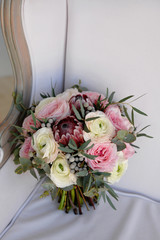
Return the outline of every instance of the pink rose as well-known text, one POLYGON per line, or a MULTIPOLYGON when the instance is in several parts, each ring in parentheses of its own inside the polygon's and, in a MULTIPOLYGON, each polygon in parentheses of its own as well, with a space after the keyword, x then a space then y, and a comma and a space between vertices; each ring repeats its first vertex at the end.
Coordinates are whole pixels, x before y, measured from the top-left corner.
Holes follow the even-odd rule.
POLYGON ((126 159, 127 159, 131 157, 132 157, 135 152, 134 148, 128 143, 125 143, 126 147, 122 152, 123 152, 125 160, 126 159))
POLYGON ((133 130, 133 126, 125 116, 124 118, 121 114, 120 109, 117 105, 111 105, 106 109, 105 113, 116 129, 117 131, 120 130, 128 130, 132 131, 133 130))
MULTIPOLYGON (((36 131, 34 130, 30 127, 35 127, 33 120, 32 115, 30 115, 24 119, 22 126, 22 128, 26 129, 23 131, 24 135, 27 135, 27 131, 32 132, 32 133, 36 131)), ((42 125, 41 124, 37 119, 36 121, 36 128, 38 128, 42 125)))
POLYGON ((58 98, 52 98, 54 99, 50 102, 45 104, 45 103, 41 106, 38 112, 36 110, 35 113, 36 117, 40 119, 51 118, 56 118, 56 120, 58 120, 62 119, 70 114, 70 110, 68 102, 66 100, 58 98))
POLYGON ((25 158, 29 159, 30 157, 29 158, 29 153, 34 151, 31 145, 32 138, 30 137, 29 137, 25 139, 25 141, 22 146, 20 150, 19 154, 21 158, 25 158))
MULTIPOLYGON (((106 97, 102 94, 100 94, 96 92, 86 91, 82 92, 86 95, 88 96, 86 97, 89 97, 92 102, 92 103, 96 105, 97 103, 97 101, 100 95, 101 95, 100 101, 101 100, 102 100, 106 97)), ((108 103, 108 102, 109 101, 105 100, 102 102, 104 108, 108 103)))
POLYGON ((95 143, 93 147, 87 151, 87 154, 94 155, 95 155, 99 156, 94 159, 96 160, 92 160, 88 158, 86 160, 88 164, 91 168, 91 169, 95 170, 99 170, 101 172, 112 172, 114 167, 115 167, 116 163, 118 159, 117 152, 117 148, 115 144, 109 142, 105 142, 101 143, 95 143))

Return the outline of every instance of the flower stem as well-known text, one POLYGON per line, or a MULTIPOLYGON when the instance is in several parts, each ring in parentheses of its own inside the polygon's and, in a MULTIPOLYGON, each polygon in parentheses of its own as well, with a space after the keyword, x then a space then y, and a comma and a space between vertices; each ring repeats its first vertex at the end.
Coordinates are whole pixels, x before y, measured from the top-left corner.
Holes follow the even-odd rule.
POLYGON ((62 210, 63 209, 65 200, 66 193, 67 192, 63 190, 62 193, 61 200, 60 201, 59 208, 57 209, 62 210))
POLYGON ((79 214, 82 215, 82 213, 81 206, 78 194, 77 188, 75 189, 77 201, 78 202, 79 214))
POLYGON ((73 202, 72 201, 71 196, 71 192, 70 190, 68 194, 69 196, 69 200, 75 214, 77 215, 77 209, 73 202))
POLYGON ((89 208, 86 201, 84 196, 79 186, 77 186, 80 193, 82 197, 88 211, 89 211, 89 208))

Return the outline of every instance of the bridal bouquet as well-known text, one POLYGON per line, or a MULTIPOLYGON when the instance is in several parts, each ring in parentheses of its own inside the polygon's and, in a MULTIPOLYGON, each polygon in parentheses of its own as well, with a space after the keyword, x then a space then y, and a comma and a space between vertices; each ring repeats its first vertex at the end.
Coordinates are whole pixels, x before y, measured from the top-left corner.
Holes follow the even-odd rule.
POLYGON ((52 199, 58 198, 59 204, 59 209, 64 210, 68 213, 71 207, 75 214, 82 214, 82 205, 84 203, 89 211, 89 205, 95 208, 95 203, 99 202, 101 197, 110 204, 112 208, 116 209, 111 198, 118 200, 118 196, 112 188, 112 184, 119 181, 126 171, 128 166, 128 160, 135 152, 136 145, 133 145, 137 137, 145 136, 151 137, 142 132, 146 127, 137 132, 134 122, 134 112, 144 115, 147 115, 127 102, 135 96, 131 95, 117 102, 113 101, 115 91, 110 94, 107 88, 106 96, 97 92, 88 91, 79 85, 76 85, 71 88, 56 96, 52 87, 52 97, 48 94, 41 94, 43 100, 27 109, 23 105, 21 95, 14 96, 15 103, 19 111, 23 113, 24 119, 21 127, 15 126, 16 131, 12 131, 13 135, 13 139, 11 143, 14 147, 14 160, 15 164, 19 165, 15 171, 18 174, 28 171, 38 179, 46 176, 43 186, 45 191, 40 197, 45 197, 51 195, 52 199), (126 106, 130 106, 130 115, 129 113, 126 106))

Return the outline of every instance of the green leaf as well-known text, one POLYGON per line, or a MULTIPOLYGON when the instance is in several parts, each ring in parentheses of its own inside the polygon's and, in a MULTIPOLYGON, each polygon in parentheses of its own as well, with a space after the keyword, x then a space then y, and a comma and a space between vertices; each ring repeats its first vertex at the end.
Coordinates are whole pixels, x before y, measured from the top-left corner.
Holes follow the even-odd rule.
POLYGON ((32 117, 34 124, 35 128, 36 126, 36 118, 32 110, 31 112, 32 117))
POLYGON ((16 129, 19 133, 23 133, 24 128, 14 125, 12 125, 15 129, 16 127, 16 129))
POLYGON ((55 91, 53 85, 52 84, 52 80, 51 83, 51 87, 52 93, 52 97, 56 97, 55 91))
POLYGON ((142 115, 147 116, 149 116, 147 114, 136 108, 132 106, 132 109, 136 112, 142 115))
POLYGON ((72 108, 75 114, 75 115, 78 120, 82 120, 82 118, 77 110, 73 104, 72 103, 72 108))
POLYGON ((139 131, 139 133, 146 129, 147 128, 151 126, 152 125, 148 125, 146 126, 139 131))
POLYGON ((128 135, 128 131, 126 130, 119 130, 117 133, 117 135, 118 139, 123 140, 125 136, 126 137, 128 135))
POLYGON ((88 140, 82 144, 79 148, 79 150, 83 150, 84 149, 90 144, 91 140, 90 138, 89 140, 88 140))
POLYGON ((107 87, 106 93, 106 97, 108 100, 109 93, 109 89, 107 87))
POLYGON ((133 108, 131 112, 131 116, 133 127, 134 125, 134 113, 133 108))
POLYGON ((88 121, 86 122, 91 121, 92 121, 97 119, 101 117, 98 116, 96 117, 94 117, 85 119, 85 121, 88 121))
POLYGON ((104 183, 104 187, 105 186, 107 191, 108 191, 110 195, 118 201, 118 196, 112 188, 106 183, 104 183))
POLYGON ((62 189, 65 191, 71 191, 73 189, 73 185, 71 185, 62 189))
POLYGON ((19 158, 19 160, 22 166, 24 171, 26 171, 30 169, 31 169, 32 165, 32 163, 30 159, 24 158, 19 158))
POLYGON ((111 103, 113 99, 115 92, 112 92, 108 99, 108 102, 111 103))
POLYGON ((106 198, 110 206, 115 210, 116 210, 116 209, 110 198, 109 198, 107 194, 106 193, 106 198))
POLYGON ((55 188, 50 191, 50 193, 53 201, 57 196, 58 190, 58 189, 56 186, 55 188))
POLYGON ((133 147, 140 149, 140 147, 131 143, 130 145, 133 147))
POLYGON ((79 177, 84 177, 88 175, 88 171, 86 170, 82 170, 84 171, 80 171, 76 173, 76 176, 79 177))
POLYGON ((34 168, 31 168, 30 171, 31 175, 35 178, 38 179, 34 168))
POLYGON ((15 156, 14 160, 13 160, 15 164, 16 165, 20 164, 19 157, 20 156, 15 156))
POLYGON ((88 133, 91 131, 88 129, 86 124, 84 124, 84 130, 87 134, 88 133))
POLYGON ((96 189, 95 188, 91 188, 89 191, 85 192, 84 193, 85 196, 87 197, 91 197, 91 198, 95 196, 98 196, 98 193, 96 189))
POLYGON ((148 135, 144 133, 140 133, 142 134, 137 134, 137 137, 142 137, 153 138, 153 137, 148 135))
POLYGON ((74 140, 72 139, 70 139, 68 144, 69 148, 70 148, 77 151, 78 150, 77 145, 73 144, 76 142, 73 143, 74 140), (73 141, 72 142, 72 140, 73 140, 73 141))
POLYGON ((54 181, 51 181, 48 177, 47 179, 42 185, 43 188, 49 191, 57 187, 55 185, 53 182, 54 181))
POLYGON ((99 176, 102 175, 105 177, 108 177, 112 174, 107 172, 106 172, 92 171, 92 173, 99 176))
POLYGON ((88 184, 87 183, 85 191, 88 192, 89 191, 93 181, 93 178, 90 174, 88 184))
POLYGON ((23 169, 22 166, 20 166, 16 168, 15 173, 18 174, 22 174, 23 173, 23 169))
POLYGON ((69 153, 74 153, 75 151, 67 147, 59 147, 59 148, 62 152, 69 153))
POLYGON ((86 148, 85 149, 85 150, 89 150, 89 149, 93 148, 94 144, 92 144, 92 145, 86 148))
POLYGON ((45 198, 45 197, 49 196, 49 191, 44 191, 43 194, 40 195, 40 198, 45 198))
POLYGON ((43 168, 44 171, 48 174, 50 174, 50 168, 48 164, 46 164, 48 163, 44 164, 42 168, 43 168))
POLYGON ((85 114, 85 110, 82 104, 81 98, 80 100, 80 104, 82 117, 84 118, 85 114))
POLYGON ((124 105, 123 108, 125 115, 129 121, 131 124, 132 122, 130 118, 126 107, 124 105))
POLYGON ((97 156, 98 155, 92 155, 82 152, 81 153, 82 155, 90 159, 94 160, 97 156))
POLYGON ((131 143, 135 141, 136 139, 135 135, 134 135, 130 133, 128 133, 128 135, 124 137, 124 140, 123 138, 124 142, 129 143, 131 143))
POLYGON ((121 151, 125 149, 126 147, 125 143, 121 141, 116 138, 112 139, 112 142, 116 144, 117 148, 117 151, 121 151))
POLYGON ((121 103, 133 97, 134 97, 134 95, 130 95, 130 96, 124 98, 119 101, 118 103, 121 103))

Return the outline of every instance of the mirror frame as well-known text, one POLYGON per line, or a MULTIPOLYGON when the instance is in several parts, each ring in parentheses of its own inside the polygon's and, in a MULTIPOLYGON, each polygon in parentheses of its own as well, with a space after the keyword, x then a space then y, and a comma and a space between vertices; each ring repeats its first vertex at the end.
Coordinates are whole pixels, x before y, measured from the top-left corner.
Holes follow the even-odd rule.
MULTIPOLYGON (((28 48, 23 28, 23 13, 25 0, 1 0, 1 10, 0 14, 1 22, 1 26, 4 39, 8 53, 11 63, 14 77, 15 85, 15 94, 23 94, 23 101, 26 106, 29 106, 31 97, 32 85, 32 73, 31 62, 28 48)), ((13 103, 12 104, 11 109, 6 117, 0 126, 0 146, 3 152, 3 158, 0 164, 0 168, 2 167, 9 157, 11 155, 12 149, 8 141, 10 137, 10 127, 15 124, 18 118, 19 114, 18 110, 15 107, 13 103)))

